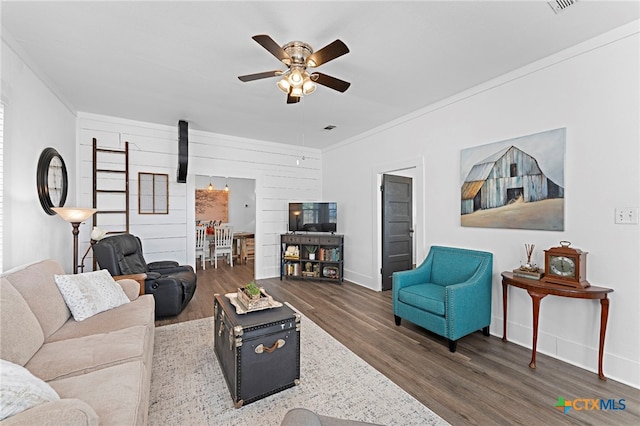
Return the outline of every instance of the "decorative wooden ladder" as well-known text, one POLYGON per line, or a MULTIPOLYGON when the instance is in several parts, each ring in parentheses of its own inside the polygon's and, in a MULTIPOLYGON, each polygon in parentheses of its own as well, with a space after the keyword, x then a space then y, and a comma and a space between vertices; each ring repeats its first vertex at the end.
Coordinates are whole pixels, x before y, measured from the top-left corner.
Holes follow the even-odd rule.
POLYGON ((97 138, 93 138, 93 207, 99 210, 93 215, 93 225, 103 229, 109 233, 129 233, 129 157, 128 142, 125 142, 124 150, 97 147, 97 138), (124 158, 124 164, 121 163, 124 158))

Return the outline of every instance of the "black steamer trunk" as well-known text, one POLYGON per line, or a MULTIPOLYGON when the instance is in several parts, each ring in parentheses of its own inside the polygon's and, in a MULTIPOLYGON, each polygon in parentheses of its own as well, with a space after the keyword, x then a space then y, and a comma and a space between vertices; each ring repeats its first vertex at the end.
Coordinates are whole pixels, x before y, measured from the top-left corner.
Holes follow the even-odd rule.
POLYGON ((240 407, 298 384, 300 377, 300 315, 287 306, 248 313, 241 315, 236 314, 234 307, 224 295, 216 294, 214 302, 214 348, 236 408, 240 407))

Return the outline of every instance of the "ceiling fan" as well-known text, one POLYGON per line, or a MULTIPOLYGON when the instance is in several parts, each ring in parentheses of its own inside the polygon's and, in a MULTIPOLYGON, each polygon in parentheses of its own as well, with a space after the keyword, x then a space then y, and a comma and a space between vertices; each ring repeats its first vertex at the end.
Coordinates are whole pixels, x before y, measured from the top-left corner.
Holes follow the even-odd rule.
POLYGON ((287 94, 287 104, 300 102, 302 96, 312 93, 316 88, 316 83, 344 93, 349 88, 350 83, 328 75, 313 71, 309 73, 308 68, 314 68, 339 57, 349 52, 348 48, 342 41, 338 39, 319 50, 314 52, 311 46, 306 43, 298 41, 292 41, 281 47, 268 35, 254 35, 252 38, 284 64, 288 67, 287 71, 277 70, 245 75, 237 77, 242 81, 247 82, 260 79, 281 76, 277 84, 280 89, 287 94))

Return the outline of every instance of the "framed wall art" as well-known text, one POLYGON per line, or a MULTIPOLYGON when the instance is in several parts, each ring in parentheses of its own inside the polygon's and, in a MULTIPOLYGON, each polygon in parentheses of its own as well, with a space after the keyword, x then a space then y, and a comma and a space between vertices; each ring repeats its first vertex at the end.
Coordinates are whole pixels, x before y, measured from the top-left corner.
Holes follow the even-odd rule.
POLYGON ((566 144, 566 127, 543 132, 462 150, 460 156, 461 202, 461 225, 467 227, 478 227, 564 231, 564 168, 566 144))
POLYGON ((197 189, 195 197, 195 219, 198 221, 202 221, 206 222, 211 221, 226 223, 229 222, 228 213, 228 207, 229 203, 228 199, 229 193, 228 191, 220 190, 197 189))

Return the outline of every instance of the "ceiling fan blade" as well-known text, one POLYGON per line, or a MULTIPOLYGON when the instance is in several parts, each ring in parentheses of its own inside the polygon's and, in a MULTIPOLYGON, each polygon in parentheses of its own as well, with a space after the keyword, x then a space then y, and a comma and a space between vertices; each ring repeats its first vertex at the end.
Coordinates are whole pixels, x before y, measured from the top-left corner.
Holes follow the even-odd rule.
POLYGON ((289 55, 283 50, 281 46, 276 43, 269 35, 264 34, 260 35, 254 35, 252 38, 263 47, 267 50, 279 60, 287 65, 291 65, 291 59, 289 55))
POLYGON ((289 95, 287 95, 287 104, 292 104, 300 102, 301 98, 302 97, 296 97, 289 95))
POLYGON ((350 87, 350 83, 328 75, 316 72, 314 72, 311 77, 313 81, 319 84, 330 88, 340 92, 344 92, 350 87))
POLYGON ((278 76, 282 74, 282 71, 278 70, 274 70, 276 71, 271 71, 252 74, 240 76, 238 77, 240 81, 247 82, 260 79, 273 77, 278 76))
POLYGON ((328 62, 341 56, 349 52, 348 47, 340 40, 338 39, 333 42, 310 55, 307 59, 307 66, 316 67, 328 62))

